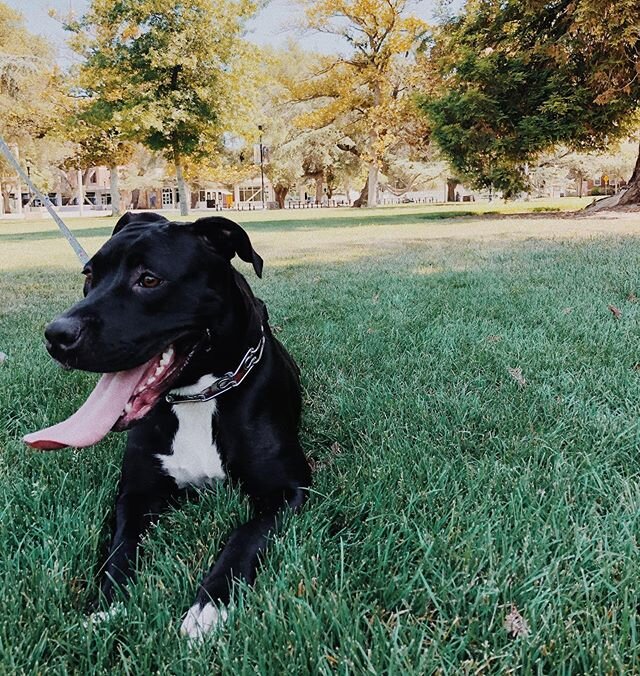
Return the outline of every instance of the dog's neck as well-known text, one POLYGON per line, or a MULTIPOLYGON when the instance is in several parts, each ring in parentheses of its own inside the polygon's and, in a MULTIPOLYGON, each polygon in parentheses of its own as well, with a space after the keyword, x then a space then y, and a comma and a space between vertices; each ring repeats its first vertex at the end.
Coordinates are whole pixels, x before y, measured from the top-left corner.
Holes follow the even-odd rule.
POLYGON ((258 302, 243 277, 233 270, 232 296, 229 307, 234 309, 229 313, 223 326, 207 326, 206 335, 203 339, 203 346, 195 356, 192 362, 178 382, 180 387, 198 382, 204 375, 212 375, 218 377, 236 370, 249 349, 259 344, 263 334, 263 327, 266 323, 266 317, 261 316, 258 302))

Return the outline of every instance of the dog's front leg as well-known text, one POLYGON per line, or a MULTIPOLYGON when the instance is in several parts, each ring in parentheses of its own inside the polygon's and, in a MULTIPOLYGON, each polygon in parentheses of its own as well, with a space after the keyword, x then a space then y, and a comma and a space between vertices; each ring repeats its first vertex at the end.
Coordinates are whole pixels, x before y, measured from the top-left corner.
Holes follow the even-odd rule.
POLYGON ((267 546, 269 534, 277 525, 286 506, 297 511, 305 502, 308 489, 301 487, 279 491, 268 496, 264 496, 252 500, 256 514, 254 518, 233 530, 218 559, 201 583, 194 605, 189 609, 181 627, 181 633, 191 638, 201 638, 226 619, 226 606, 229 602, 233 580, 242 580, 253 584, 260 555, 267 546))
POLYGON ((110 605, 119 589, 126 593, 126 584, 135 574, 136 560, 142 539, 145 533, 158 519, 159 515, 175 502, 179 492, 174 482, 160 471, 154 454, 149 452, 145 444, 147 437, 143 424, 129 433, 120 477, 113 521, 112 539, 108 549, 108 553, 101 570, 101 601, 110 605))
POLYGON ((123 493, 118 498, 116 504, 115 528, 107 559, 104 566, 101 587, 101 596, 107 604, 111 603, 118 589, 125 591, 125 584, 134 577, 137 552, 144 533, 156 522, 161 512, 166 508, 169 499, 165 496, 159 497, 144 493, 123 493))

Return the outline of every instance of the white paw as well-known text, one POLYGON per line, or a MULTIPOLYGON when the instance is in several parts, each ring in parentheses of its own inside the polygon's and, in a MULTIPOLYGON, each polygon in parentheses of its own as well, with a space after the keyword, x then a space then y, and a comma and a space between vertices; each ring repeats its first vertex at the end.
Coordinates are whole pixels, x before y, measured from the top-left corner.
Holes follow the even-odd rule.
POLYGON ((191 640, 201 640, 209 633, 213 631, 227 620, 228 614, 224 606, 218 607, 210 602, 202 607, 197 603, 192 606, 187 613, 182 623, 180 631, 182 635, 187 637, 191 640))
POLYGON ((127 616, 127 611, 122 603, 114 603, 108 610, 95 612, 90 615, 83 623, 83 625, 86 629, 90 624, 93 625, 100 624, 120 615, 127 616))

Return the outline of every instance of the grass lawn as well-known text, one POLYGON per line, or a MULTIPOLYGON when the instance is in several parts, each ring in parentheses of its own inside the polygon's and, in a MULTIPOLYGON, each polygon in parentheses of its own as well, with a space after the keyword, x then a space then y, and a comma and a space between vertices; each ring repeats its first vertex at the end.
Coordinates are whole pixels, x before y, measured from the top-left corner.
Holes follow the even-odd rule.
MULTIPOLYGON (((72 252, 45 221, 0 221, 0 349, 10 356, 0 368, 0 580, 0 673, 285 674, 632 673, 639 663, 638 589, 640 517, 639 426, 640 213, 613 219, 452 214, 439 207, 238 214, 266 261, 264 280, 249 277, 256 292, 268 302, 273 324, 302 367, 305 390, 302 442, 315 467, 315 482, 309 506, 276 536, 254 589, 241 588, 224 631, 191 649, 178 635, 181 617, 191 603, 196 585, 233 525, 247 518, 248 504, 229 486, 221 486, 165 516, 147 538, 145 556, 125 612, 102 624, 85 626, 83 609, 95 592, 96 551, 105 536, 125 437, 115 434, 89 450, 37 453, 20 444, 22 434, 66 417, 82 403, 96 377, 57 369, 41 345, 44 323, 80 295, 81 282, 72 252), (529 630, 513 638, 505 628, 505 618, 516 610, 529 630)), ((108 236, 112 220, 69 221, 91 252, 108 236)))

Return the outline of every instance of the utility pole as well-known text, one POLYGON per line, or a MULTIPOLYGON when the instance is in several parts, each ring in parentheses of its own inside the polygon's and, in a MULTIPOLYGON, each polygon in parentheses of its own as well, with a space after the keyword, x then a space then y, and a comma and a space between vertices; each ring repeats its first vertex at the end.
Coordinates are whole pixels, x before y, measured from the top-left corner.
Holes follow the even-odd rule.
POLYGON ((83 181, 82 179, 83 175, 81 169, 77 169, 77 199, 79 207, 79 215, 82 216, 84 215, 84 200, 83 181))
POLYGON ((263 140, 263 126, 258 124, 259 134, 259 155, 260 159, 261 181, 261 194, 262 208, 265 209, 265 195, 264 172, 264 163, 263 140))
POLYGON ((27 205, 31 210, 33 196, 32 198, 32 196, 30 184, 31 184, 31 160, 28 158, 26 158, 26 162, 27 174, 29 179, 28 188, 28 194, 29 200, 27 205))

